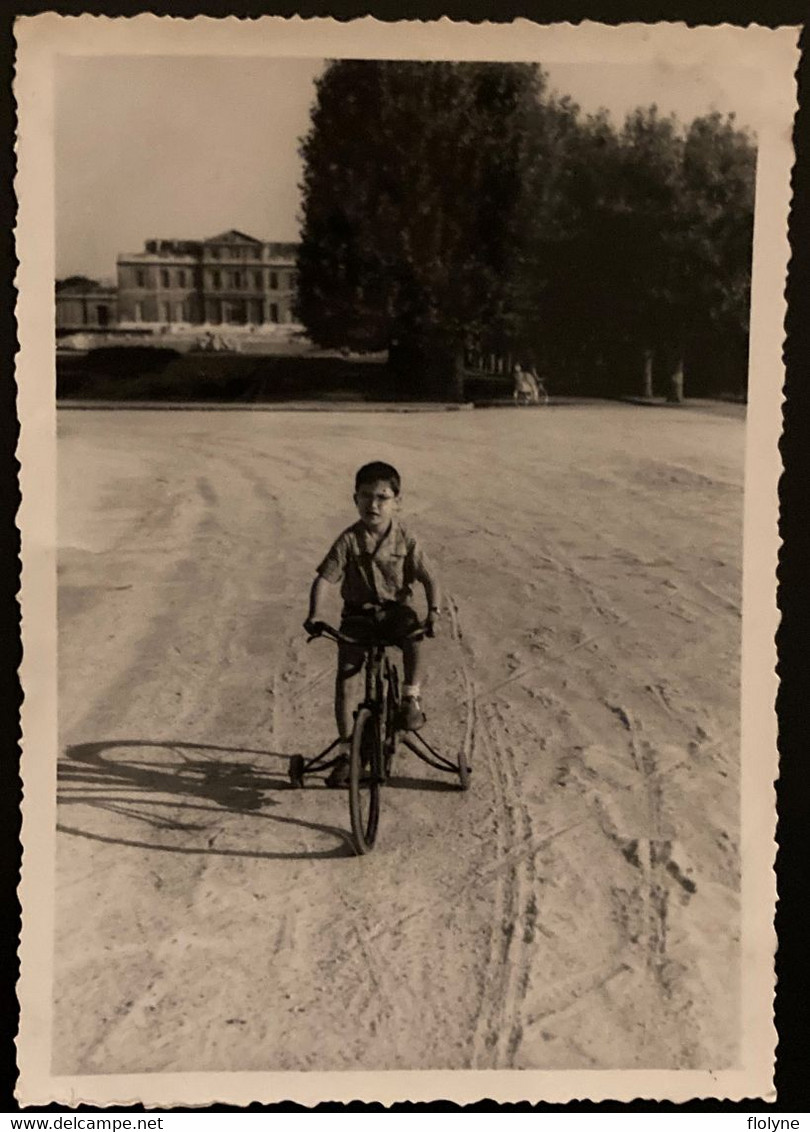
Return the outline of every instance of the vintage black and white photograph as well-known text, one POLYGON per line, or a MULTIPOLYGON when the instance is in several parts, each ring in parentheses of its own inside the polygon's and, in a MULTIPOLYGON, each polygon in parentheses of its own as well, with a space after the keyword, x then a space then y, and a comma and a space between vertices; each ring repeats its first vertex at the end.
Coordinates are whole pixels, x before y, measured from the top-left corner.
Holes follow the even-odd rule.
POLYGON ((23 484, 25 784, 21 1086, 29 1102, 149 1103, 319 1099, 767 1096, 772 1072, 773 655, 780 356, 795 30, 618 26, 413 29, 259 20, 248 41, 236 20, 22 20, 21 86, 48 64, 47 111, 21 89, 20 168, 38 187, 21 193, 21 247, 20 373, 37 371, 23 402, 23 472, 44 451, 43 519, 23 484))

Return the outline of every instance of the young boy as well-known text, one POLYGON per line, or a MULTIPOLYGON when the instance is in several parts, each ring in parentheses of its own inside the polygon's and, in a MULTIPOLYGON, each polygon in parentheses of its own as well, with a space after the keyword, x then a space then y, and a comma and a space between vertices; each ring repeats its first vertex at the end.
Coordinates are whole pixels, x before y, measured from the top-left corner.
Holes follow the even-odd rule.
MULTIPOLYGON (((419 618, 411 602, 415 582, 423 585, 428 605, 427 634, 432 637, 439 614, 440 595, 434 569, 417 539, 398 520, 401 486, 399 473, 389 464, 375 461, 360 468, 356 475, 354 501, 361 519, 342 532, 318 568, 311 590, 308 615, 303 627, 309 632, 316 631, 323 597, 328 585, 340 582, 343 605, 341 632, 363 641, 374 631, 402 649, 404 666, 401 714, 397 724, 403 729, 417 730, 425 721, 420 702, 421 644, 405 636, 419 625, 419 618)), ((353 708, 359 700, 359 680, 364 654, 361 647, 339 644, 335 694, 335 712, 340 743, 338 760, 326 783, 333 787, 347 784, 350 740, 353 723, 353 708)))

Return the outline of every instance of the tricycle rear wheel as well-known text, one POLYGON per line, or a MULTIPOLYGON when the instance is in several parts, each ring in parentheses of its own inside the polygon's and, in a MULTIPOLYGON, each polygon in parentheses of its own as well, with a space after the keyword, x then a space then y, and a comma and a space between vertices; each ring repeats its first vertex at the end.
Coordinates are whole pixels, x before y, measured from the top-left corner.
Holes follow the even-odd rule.
POLYGON ((458 770, 460 789, 466 792, 469 788, 472 769, 468 763, 465 749, 462 747, 458 757, 458 770))

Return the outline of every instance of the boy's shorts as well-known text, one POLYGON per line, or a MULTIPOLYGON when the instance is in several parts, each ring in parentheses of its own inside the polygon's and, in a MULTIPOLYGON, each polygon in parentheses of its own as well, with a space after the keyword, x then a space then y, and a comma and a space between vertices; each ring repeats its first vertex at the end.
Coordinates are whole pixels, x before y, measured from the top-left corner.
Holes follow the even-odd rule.
POLYGON ((342 633, 364 643, 370 643, 378 639, 388 645, 401 646, 404 637, 418 627, 420 623, 418 615, 413 607, 397 602, 389 601, 377 606, 352 606, 348 604, 344 606, 340 627, 342 633))

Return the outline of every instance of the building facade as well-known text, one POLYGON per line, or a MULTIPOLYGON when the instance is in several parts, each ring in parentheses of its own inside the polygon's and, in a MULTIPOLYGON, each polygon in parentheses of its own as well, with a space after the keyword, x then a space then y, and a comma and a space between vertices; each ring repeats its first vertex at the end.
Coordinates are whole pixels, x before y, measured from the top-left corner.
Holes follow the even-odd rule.
POLYGON ((294 323, 297 244, 264 242, 235 230, 201 241, 148 240, 144 252, 118 255, 117 260, 118 296, 118 324, 122 326, 166 325, 262 326, 294 323))
POLYGON ((79 276, 57 282, 55 294, 56 314, 55 314, 57 334, 66 334, 90 330, 96 331, 114 327, 117 323, 117 293, 115 287, 104 285, 96 281, 79 276))

